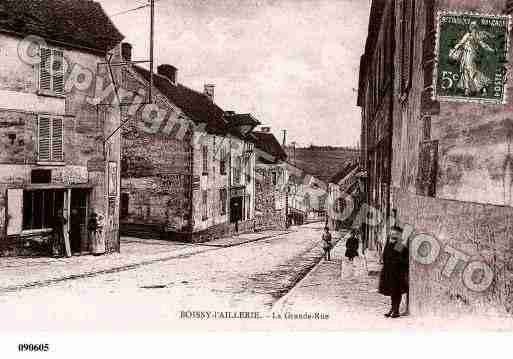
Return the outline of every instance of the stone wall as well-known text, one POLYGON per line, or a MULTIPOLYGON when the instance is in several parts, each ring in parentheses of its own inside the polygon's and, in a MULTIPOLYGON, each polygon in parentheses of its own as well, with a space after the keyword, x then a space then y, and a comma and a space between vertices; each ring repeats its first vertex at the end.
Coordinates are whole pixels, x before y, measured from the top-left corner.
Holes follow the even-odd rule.
POLYGON ((278 184, 274 185, 272 182, 272 173, 277 171, 277 177, 280 178, 279 173, 283 172, 283 167, 273 166, 266 167, 262 166, 258 166, 256 170, 257 174, 256 179, 255 218, 257 230, 272 229, 286 229, 286 193, 280 190, 280 186, 278 184))
MULTIPOLYGON (((128 198, 128 213, 121 218, 122 231, 126 234, 141 235, 170 231, 185 231, 190 230, 191 200, 191 182, 192 172, 191 163, 192 159, 191 130, 184 132, 184 136, 180 138, 173 133, 151 128, 151 124, 145 123, 143 115, 143 107, 140 107, 135 113, 123 131, 122 148, 122 191, 128 198)), ((181 111, 172 104, 155 88, 153 94, 156 105, 163 116, 163 128, 175 118, 168 115, 183 115, 181 111)), ((133 71, 129 69, 123 69, 123 88, 134 92, 146 88, 146 83, 133 71)), ((192 126, 192 122, 183 119, 185 125, 192 126)))
MULTIPOLYGON (((31 184, 31 169, 47 169, 52 171, 50 184, 66 188, 81 183, 90 187, 89 209, 108 214, 105 230, 109 233, 107 240, 107 251, 119 251, 118 230, 119 191, 114 191, 109 202, 107 191, 107 162, 112 161, 117 164, 117 183, 119 183, 119 167, 120 143, 119 134, 113 135, 104 147, 103 140, 119 126, 119 114, 116 108, 105 106, 97 106, 87 100, 96 97, 95 89, 98 76, 106 77, 105 67, 98 64, 106 60, 101 56, 68 48, 63 49, 68 65, 68 71, 64 77, 64 84, 69 85, 75 84, 70 76, 74 68, 80 68, 92 75, 87 84, 66 87, 65 96, 43 96, 38 94, 38 66, 25 63, 18 56, 17 48, 20 38, 0 34, 0 51, 2 55, 0 66, 0 235, 0 255, 37 254, 41 234, 29 235, 25 233, 7 238, 6 231, 7 221, 6 194, 8 188, 29 188, 31 184), (64 162, 58 165, 38 163, 37 143, 38 139, 38 123, 37 119, 39 114, 48 114, 63 117, 63 144, 64 162), (96 166, 89 166, 93 162, 97 162, 96 166)), ((113 61, 119 61, 119 48, 114 51, 113 61)), ((102 103, 111 102, 115 94, 111 93, 102 103)), ((118 74, 115 70, 113 77, 117 78, 118 74)))
MULTIPOLYGON (((398 218, 402 224, 411 224, 416 233, 427 233, 437 240, 441 249, 433 264, 423 264, 415 259, 417 254, 410 247, 410 292, 411 310, 415 313, 449 313, 455 310, 470 311, 488 309, 492 308, 511 311, 513 307, 513 208, 506 206, 498 206, 423 197, 405 191, 395 190, 393 194, 393 200, 398 209, 398 218), (494 280, 490 288, 483 291, 470 290, 461 277, 467 264, 473 261, 484 261, 494 272, 494 280), (468 261, 459 261, 451 275, 444 275, 443 271, 448 264, 451 247, 468 256, 468 261)), ((434 247, 419 248, 419 256, 427 255, 426 249, 435 252, 434 247)), ((478 284, 482 278, 478 276, 473 279, 478 284)))

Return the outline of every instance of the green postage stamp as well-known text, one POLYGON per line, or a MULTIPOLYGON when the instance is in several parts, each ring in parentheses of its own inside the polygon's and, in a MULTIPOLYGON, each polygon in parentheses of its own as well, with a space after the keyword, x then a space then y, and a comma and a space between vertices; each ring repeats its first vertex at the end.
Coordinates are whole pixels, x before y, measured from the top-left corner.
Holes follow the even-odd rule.
POLYGON ((438 100, 488 103, 495 104, 504 104, 506 100, 506 66, 508 59, 509 33, 510 19, 508 15, 498 15, 467 13, 460 13, 439 11, 437 18, 436 57, 437 59, 434 74, 434 98, 438 100))

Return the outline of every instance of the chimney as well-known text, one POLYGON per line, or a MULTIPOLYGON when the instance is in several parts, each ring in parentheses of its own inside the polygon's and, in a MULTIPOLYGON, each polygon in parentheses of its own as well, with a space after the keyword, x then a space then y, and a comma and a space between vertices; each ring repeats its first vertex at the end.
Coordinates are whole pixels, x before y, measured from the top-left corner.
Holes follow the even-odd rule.
POLYGON ((261 127, 261 132, 268 133, 270 133, 270 127, 261 127))
POLYGON ((214 91, 215 85, 213 84, 205 84, 204 87, 204 93, 213 103, 214 101, 214 91))
POLYGON ((124 61, 129 62, 132 60, 132 45, 129 43, 125 42, 121 44, 121 54, 124 61))
POLYGON ((171 65, 167 64, 162 64, 157 67, 157 73, 162 76, 166 77, 168 79, 175 85, 177 84, 177 68, 171 65))

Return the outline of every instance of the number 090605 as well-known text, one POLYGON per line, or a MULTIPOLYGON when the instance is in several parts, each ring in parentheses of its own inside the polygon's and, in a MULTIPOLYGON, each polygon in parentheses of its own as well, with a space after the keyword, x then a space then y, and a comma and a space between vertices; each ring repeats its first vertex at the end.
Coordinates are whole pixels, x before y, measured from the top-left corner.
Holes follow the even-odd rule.
POLYGON ((44 352, 49 351, 49 344, 18 344, 18 351, 22 351, 39 352, 44 352))

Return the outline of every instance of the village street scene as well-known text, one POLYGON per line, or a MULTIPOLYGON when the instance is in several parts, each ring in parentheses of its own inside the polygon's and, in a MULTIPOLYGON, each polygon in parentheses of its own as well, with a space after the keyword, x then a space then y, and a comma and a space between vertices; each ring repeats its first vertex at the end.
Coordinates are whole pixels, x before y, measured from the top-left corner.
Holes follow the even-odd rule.
POLYGON ((130 0, 5 0, 0 3, 0 317, 5 331, 132 331, 330 329, 458 329, 513 330, 513 117, 510 36, 513 1, 437 0, 200 1, 130 0))

